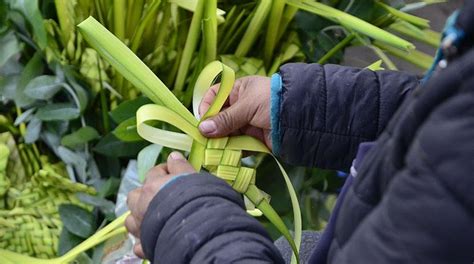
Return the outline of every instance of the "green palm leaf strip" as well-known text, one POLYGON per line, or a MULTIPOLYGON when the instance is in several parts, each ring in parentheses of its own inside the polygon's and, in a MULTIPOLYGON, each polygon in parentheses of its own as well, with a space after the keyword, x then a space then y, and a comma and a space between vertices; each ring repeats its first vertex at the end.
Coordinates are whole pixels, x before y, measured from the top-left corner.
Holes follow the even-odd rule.
POLYGON ((173 94, 155 74, 127 47, 121 41, 119 45, 110 39, 111 33, 91 16, 78 26, 79 30, 90 45, 96 49, 99 54, 106 58, 109 63, 129 81, 155 103, 163 105, 172 109, 178 109, 181 116, 190 122, 197 122, 191 113, 187 109, 173 94), (87 29, 92 30, 96 33, 93 38, 88 34, 83 33, 87 25, 87 29), (120 56, 113 56, 110 51, 113 51, 120 56), (127 69, 137 69, 132 72, 127 69))
POLYGON ((430 45, 436 48, 439 46, 441 39, 441 34, 435 31, 428 29, 421 29, 405 21, 400 21, 390 25, 389 28, 397 32, 412 38, 430 45))
POLYGON ((203 37, 205 50, 204 55, 204 60, 205 64, 206 64, 216 59, 217 53, 217 0, 208 0, 205 6, 203 21, 203 37))
POLYGON ((297 12, 298 12, 298 8, 294 6, 286 5, 279 24, 279 29, 277 38, 276 42, 278 42, 286 31, 288 27, 288 26, 293 19, 297 12))
POLYGON ((199 34, 201 29, 201 22, 203 15, 205 7, 205 0, 198 0, 193 15, 187 37, 183 52, 181 58, 177 75, 174 88, 177 93, 183 90, 186 79, 193 55, 196 49, 199 38, 199 34))
POLYGON ((390 54, 400 58, 409 62, 419 67, 424 70, 426 70, 430 68, 434 60, 435 59, 431 56, 418 50, 404 51, 397 49, 385 44, 385 43, 374 41, 373 44, 377 47, 389 53, 390 54))
POLYGON ((345 27, 368 36, 374 39, 385 42, 390 45, 406 50, 414 49, 415 47, 413 44, 399 37, 388 32, 365 21, 342 11, 321 3, 308 0, 286 0, 287 4, 315 14, 340 24, 345 27))
POLYGON ((147 9, 144 16, 143 20, 139 23, 131 41, 131 47, 132 51, 136 52, 138 49, 144 33, 147 26, 149 26, 151 21, 156 18, 156 14, 158 10, 158 8, 161 2, 161 0, 154 0, 147 9))
POLYGON ((333 56, 339 51, 346 47, 346 46, 350 44, 350 42, 357 36, 353 33, 350 33, 352 34, 347 35, 344 39, 337 44, 322 57, 316 62, 319 64, 323 64, 325 63, 333 56))
POLYGON ((422 28, 429 28, 429 20, 418 17, 404 12, 396 9, 392 7, 381 2, 376 1, 378 2, 375 3, 383 8, 392 15, 402 20, 422 28))
POLYGON ((279 24, 281 20, 283 13, 285 5, 285 0, 274 0, 271 7, 270 15, 267 27, 267 31, 266 33, 265 40, 264 59, 268 65, 272 58, 275 47, 277 43, 279 28, 279 24))
POLYGON ((261 29, 265 21, 267 16, 271 10, 272 2, 271 0, 261 0, 253 15, 249 25, 236 50, 235 55, 239 57, 245 57, 250 50, 254 43, 258 35, 261 31, 261 29))
POLYGON ((382 66, 383 61, 381 60, 377 60, 379 61, 376 61, 365 68, 373 71, 385 70, 384 69, 382 66))

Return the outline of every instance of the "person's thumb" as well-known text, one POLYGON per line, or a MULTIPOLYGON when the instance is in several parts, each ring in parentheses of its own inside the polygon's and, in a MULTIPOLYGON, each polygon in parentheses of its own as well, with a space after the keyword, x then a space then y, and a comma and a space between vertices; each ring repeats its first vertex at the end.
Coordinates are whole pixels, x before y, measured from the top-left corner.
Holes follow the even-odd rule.
POLYGON ((210 137, 221 137, 226 136, 248 124, 250 120, 247 113, 249 109, 246 107, 242 107, 242 104, 236 103, 218 114, 205 120, 200 123, 199 128, 200 132, 205 136, 210 137))
POLYGON ((192 166, 179 151, 174 151, 168 156, 167 163, 167 167, 169 174, 175 175, 182 174, 192 173, 196 171, 194 169, 192 166))

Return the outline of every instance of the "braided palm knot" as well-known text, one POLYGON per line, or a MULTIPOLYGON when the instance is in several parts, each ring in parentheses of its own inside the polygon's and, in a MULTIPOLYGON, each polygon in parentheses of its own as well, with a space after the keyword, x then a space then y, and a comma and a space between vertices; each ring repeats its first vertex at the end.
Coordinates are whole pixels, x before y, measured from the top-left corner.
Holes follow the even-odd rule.
MULTIPOLYGON (((156 96, 160 97, 160 104, 150 104, 142 106, 137 112, 137 131, 141 137, 153 143, 180 150, 190 152, 189 161, 198 172, 203 167, 216 176, 226 181, 238 192, 252 203, 245 203, 249 213, 255 216, 265 215, 274 226, 286 237, 296 254, 301 232, 297 230, 294 240, 282 220, 269 203, 269 196, 257 188, 255 184, 255 169, 241 166, 242 151, 247 151, 271 154, 267 147, 257 139, 246 135, 220 138, 207 138, 201 135, 198 129, 200 121, 216 114, 220 111, 231 91, 235 80, 235 75, 234 71, 220 62, 214 61, 203 69, 196 82, 193 97, 193 106, 194 116, 181 103, 178 99, 170 94, 168 89, 164 89, 156 96), (213 103, 201 118, 197 113, 202 98, 214 81, 220 74, 220 86, 213 103), (165 122, 179 129, 185 133, 170 131, 155 127, 156 121, 165 122)), ((295 229, 300 230, 301 224, 300 212, 296 196, 290 181, 281 164, 275 159, 285 179, 294 209, 295 223, 295 229)))
POLYGON ((226 147, 229 137, 214 139, 209 139, 205 152, 205 154, 203 166, 220 178, 226 181, 238 192, 244 194, 248 189, 249 185, 255 185, 255 169, 241 166, 242 151, 226 149, 226 147))

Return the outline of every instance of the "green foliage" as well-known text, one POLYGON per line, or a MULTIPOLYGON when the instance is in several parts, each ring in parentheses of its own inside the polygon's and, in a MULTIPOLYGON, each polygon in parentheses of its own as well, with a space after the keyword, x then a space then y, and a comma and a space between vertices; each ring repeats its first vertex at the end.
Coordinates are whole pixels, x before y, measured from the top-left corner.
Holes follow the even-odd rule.
POLYGON ((115 157, 136 157, 139 151, 149 143, 143 141, 135 142, 125 142, 119 139, 112 133, 111 133, 104 136, 97 144, 94 148, 94 151, 106 156, 115 157))
POLYGON ((99 196, 94 196, 84 193, 78 193, 77 195, 80 201, 84 203, 96 207, 103 212, 107 219, 112 221, 115 217, 114 211, 115 207, 114 203, 99 196))
POLYGON ((142 96, 141 96, 134 99, 125 101, 119 105, 113 110, 109 113, 110 116, 114 122, 118 124, 130 118, 135 117, 135 114, 138 109, 142 106, 146 104, 151 103, 151 100, 146 97, 142 96))
POLYGON ((32 26, 32 34, 33 38, 38 45, 40 49, 44 49, 47 44, 47 37, 45 29, 43 26, 43 19, 40 11, 38 7, 38 0, 21 1, 9 0, 10 6, 13 11, 18 11, 28 23, 31 28, 32 26))
POLYGON ((0 67, 4 66, 5 63, 14 55, 20 52, 22 47, 20 44, 13 31, 8 31, 7 33, 3 33, 3 35, 0 39, 0 67))
POLYGON ((119 139, 122 141, 127 142, 140 141, 143 139, 138 135, 137 130, 136 121, 137 123, 136 117, 132 117, 122 122, 116 127, 112 133, 119 139))
POLYGON ((25 88, 24 93, 31 98, 41 100, 47 100, 52 98, 61 88, 61 86, 56 77, 56 76, 43 75, 33 78, 28 84, 25 88))
POLYGON ((96 129, 92 128, 94 127, 85 126, 70 134, 64 136, 61 140, 61 144, 64 146, 72 148, 85 144, 95 139, 101 138, 100 137, 100 136, 96 129))
POLYGON ((35 117, 31 119, 26 128, 26 133, 24 137, 24 139, 26 143, 32 143, 36 141, 39 138, 42 126, 42 122, 39 118, 35 117))
POLYGON ((59 238, 58 255, 61 256, 63 255, 83 241, 83 238, 79 237, 80 236, 75 235, 66 228, 63 228, 62 230, 59 238))
POLYGON ((86 238, 93 234, 95 230, 95 223, 93 215, 88 211, 78 206, 70 204, 62 204, 59 208, 59 213, 65 229, 66 229, 71 233, 77 236, 82 238, 86 238))
POLYGON ((78 118, 80 113, 77 108, 75 108, 73 104, 67 103, 56 103, 50 104, 45 105, 39 109, 36 113, 36 117, 41 120, 45 121, 68 120, 74 119, 78 118))

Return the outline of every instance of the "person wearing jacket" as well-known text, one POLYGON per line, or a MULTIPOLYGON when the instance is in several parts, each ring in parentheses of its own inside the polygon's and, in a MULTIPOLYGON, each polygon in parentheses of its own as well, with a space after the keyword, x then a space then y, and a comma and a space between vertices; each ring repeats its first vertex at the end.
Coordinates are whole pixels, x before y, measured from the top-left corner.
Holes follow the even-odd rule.
MULTIPOLYGON (((202 134, 208 137, 220 137, 232 134, 248 134, 261 140, 279 157, 289 164, 350 171, 328 224, 321 237, 302 261, 311 263, 474 263, 474 52, 472 48, 474 32, 474 1, 466 1, 465 5, 448 24, 434 65, 422 81, 409 74, 390 71, 374 71, 334 65, 302 64, 286 64, 271 78, 254 76, 237 79, 230 96, 226 110, 202 122, 199 128, 202 134)), ((180 153, 172 152, 167 162, 151 169, 144 186, 129 193, 128 204, 132 214, 126 219, 126 228, 139 239, 134 249, 137 255, 148 259, 155 263, 286 263, 281 253, 260 223, 245 212, 242 197, 225 182, 210 174, 196 172, 180 153)), ((213 86, 200 104, 200 113, 205 112, 214 98, 218 86, 213 86)))

